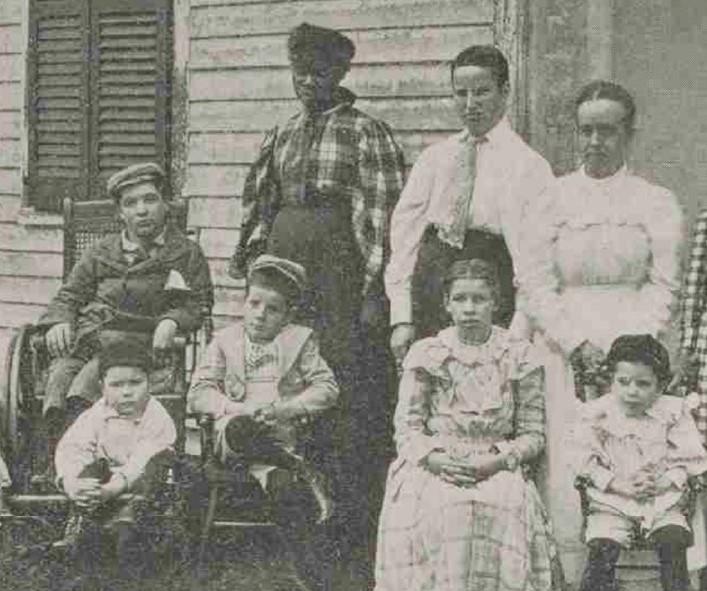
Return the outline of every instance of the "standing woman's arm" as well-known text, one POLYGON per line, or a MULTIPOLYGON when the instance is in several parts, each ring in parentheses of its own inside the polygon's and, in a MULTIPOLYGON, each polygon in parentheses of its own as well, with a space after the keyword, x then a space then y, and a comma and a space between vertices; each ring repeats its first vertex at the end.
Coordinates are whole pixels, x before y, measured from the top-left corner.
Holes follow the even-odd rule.
POLYGON ((687 269, 684 276, 681 303, 681 330, 680 347, 683 355, 689 355, 695 352, 699 325, 704 312, 705 298, 705 284, 707 280, 707 208, 698 215, 693 233, 690 248, 687 269))

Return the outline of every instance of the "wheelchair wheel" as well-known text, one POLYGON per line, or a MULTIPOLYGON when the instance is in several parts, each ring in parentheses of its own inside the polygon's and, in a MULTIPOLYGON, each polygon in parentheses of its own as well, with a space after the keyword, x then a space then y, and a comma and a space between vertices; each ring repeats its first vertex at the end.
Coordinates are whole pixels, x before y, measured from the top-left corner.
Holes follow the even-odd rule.
POLYGON ((39 418, 33 408, 38 370, 37 355, 32 346, 31 339, 35 331, 33 326, 27 325, 18 330, 11 342, 5 364, 6 376, 6 386, 4 395, 0 401, 0 414, 2 418, 0 425, 4 454, 12 475, 16 490, 24 490, 30 476, 33 423, 39 418))

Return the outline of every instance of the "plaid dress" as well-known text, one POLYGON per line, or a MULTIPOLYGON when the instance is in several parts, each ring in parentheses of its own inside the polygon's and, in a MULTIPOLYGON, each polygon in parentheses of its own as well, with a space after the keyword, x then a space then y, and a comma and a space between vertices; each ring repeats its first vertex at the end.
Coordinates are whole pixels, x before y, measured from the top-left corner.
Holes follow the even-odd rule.
POLYGON ((376 591, 473 591, 550 590, 552 585, 551 562, 555 552, 545 511, 534 484, 525 478, 521 469, 501 471, 472 487, 461 487, 448 483, 424 468, 420 463, 432 450, 441 450, 460 460, 480 454, 512 450, 526 462, 537 458, 544 449, 544 397, 542 369, 530 361, 528 344, 511 340, 504 329, 494 327, 488 342, 477 347, 460 344, 454 327, 443 330, 435 337, 416 342, 406 357, 395 422, 398 458, 390 468, 379 530, 376 572, 376 591))
POLYGON ((707 295, 707 208, 698 215, 692 238, 687 269, 684 280, 681 303, 681 350, 683 355, 694 354, 699 358, 699 366, 696 384, 690 384, 698 393, 700 402, 695 414, 696 423, 702 437, 703 445, 707 445, 707 317, 706 313, 707 295))

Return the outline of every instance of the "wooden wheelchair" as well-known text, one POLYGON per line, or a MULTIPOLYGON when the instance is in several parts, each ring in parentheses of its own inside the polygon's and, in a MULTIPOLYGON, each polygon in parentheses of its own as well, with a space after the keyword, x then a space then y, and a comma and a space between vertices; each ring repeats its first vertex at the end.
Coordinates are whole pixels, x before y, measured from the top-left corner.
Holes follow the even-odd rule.
MULTIPOLYGON (((6 382, 0 394, 0 447, 10 470, 13 482, 7 501, 10 512, 0 515, 0 541, 4 551, 27 553, 46 551, 53 541, 61 537, 69 507, 68 500, 63 494, 37 490, 31 484, 40 464, 48 462, 39 445, 42 405, 49 361, 42 328, 27 324, 13 336, 5 361, 6 382)), ((169 482, 169 494, 173 508, 168 512, 172 526, 181 514, 182 489, 184 481, 185 403, 190 377, 194 369, 199 348, 209 341, 212 329, 210 303, 205 303, 203 313, 206 320, 198 333, 179 336, 165 361, 171 377, 170 386, 157 396, 170 413, 177 427, 177 442, 169 482)), ((67 278, 74 265, 86 249, 106 235, 120 231, 122 227, 111 200, 75 203, 67 199, 64 203, 64 258, 63 279, 67 278)), ((187 204, 172 201, 167 222, 184 231, 186 227, 187 204)))

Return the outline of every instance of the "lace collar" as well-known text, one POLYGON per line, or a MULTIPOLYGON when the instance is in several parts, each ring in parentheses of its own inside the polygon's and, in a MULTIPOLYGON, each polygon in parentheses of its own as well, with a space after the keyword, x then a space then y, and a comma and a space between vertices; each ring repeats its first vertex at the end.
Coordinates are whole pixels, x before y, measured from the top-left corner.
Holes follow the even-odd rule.
POLYGON ((456 327, 452 326, 441 331, 437 336, 438 345, 430 345, 429 355, 440 364, 450 358, 454 358, 467 365, 481 365, 497 361, 510 349, 506 330, 493 325, 489 337, 484 343, 473 345, 463 343, 459 340, 456 327))

